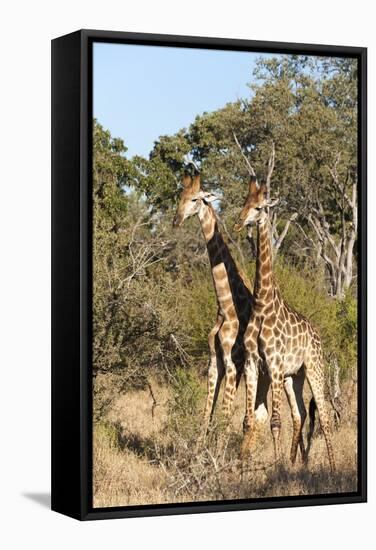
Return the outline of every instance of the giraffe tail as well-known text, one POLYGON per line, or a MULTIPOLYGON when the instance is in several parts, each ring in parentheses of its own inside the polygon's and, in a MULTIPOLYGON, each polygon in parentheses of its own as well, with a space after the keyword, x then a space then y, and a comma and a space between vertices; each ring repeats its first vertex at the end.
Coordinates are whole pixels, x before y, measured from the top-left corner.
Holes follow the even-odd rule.
POLYGON ((314 433, 315 423, 315 415, 317 407, 316 404, 315 399, 312 397, 310 401, 309 408, 309 429, 307 441, 306 458, 306 460, 308 460, 308 456, 311 445, 312 439, 314 433))
POLYGON ((310 430, 313 434, 315 422, 315 414, 317 407, 316 408, 316 403, 314 397, 312 397, 310 401, 309 408, 310 430))

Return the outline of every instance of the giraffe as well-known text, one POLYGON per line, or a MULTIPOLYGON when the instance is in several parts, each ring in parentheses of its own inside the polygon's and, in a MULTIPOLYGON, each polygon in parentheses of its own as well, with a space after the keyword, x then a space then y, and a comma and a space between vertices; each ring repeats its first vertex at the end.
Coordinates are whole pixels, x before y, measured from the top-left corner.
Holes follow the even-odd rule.
MULTIPOLYGON (((244 362, 244 333, 249 321, 252 304, 252 293, 240 273, 225 241, 219 229, 217 217, 211 203, 218 198, 210 192, 206 192, 201 189, 200 175, 196 173, 193 178, 187 172, 183 178, 183 187, 173 225, 178 228, 185 219, 197 214, 199 219, 206 244, 211 268, 212 277, 217 299, 218 310, 216 322, 208 337, 209 351, 208 387, 206 403, 204 412, 203 433, 206 433, 214 410, 223 378, 225 378, 225 384, 223 400, 223 412, 225 419, 229 418, 231 412, 236 390, 243 372, 244 362)), ((260 406, 255 415, 262 419, 265 415, 262 406, 261 396, 258 401, 260 406)), ((248 423, 246 417, 244 424, 248 423)))
MULTIPOLYGON (((277 203, 268 199, 267 185, 263 184, 259 185, 255 176, 251 176, 248 195, 234 230, 239 231, 247 225, 249 232, 252 225, 257 224, 257 244, 256 275, 254 289, 254 306, 244 338, 246 357, 244 366, 247 398, 246 406, 250 427, 243 441, 243 453, 248 452, 253 443, 254 409, 255 397, 259 372, 259 355, 263 360, 271 379, 272 403, 271 427, 276 463, 281 462, 280 432, 281 424, 281 398, 283 386, 288 385, 291 393, 292 375, 300 375, 300 384, 304 378, 300 373, 303 367, 313 394, 326 444, 331 470, 335 471, 335 465, 328 418, 324 397, 324 380, 323 357, 320 337, 309 321, 289 307, 282 297, 274 278, 272 267, 272 252, 268 209, 277 203)), ((293 426, 293 440, 291 450, 291 461, 295 461, 298 443, 302 441, 302 426, 305 416, 300 392, 299 398, 292 408, 293 426)))
MULTIPOLYGON (((244 334, 252 312, 253 298, 249 286, 240 272, 219 229, 216 214, 211 204, 218 197, 201 189, 200 177, 197 173, 193 178, 187 173, 183 179, 183 187, 173 225, 178 228, 188 217, 198 215, 206 243, 218 305, 217 320, 208 337, 209 351, 208 387, 202 434, 206 434, 217 400, 222 379, 226 375, 223 405, 223 411, 226 418, 230 414, 235 392, 244 371, 245 352, 244 347, 244 334)), ((270 383, 268 373, 262 370, 258 379, 253 416, 258 425, 267 421, 267 396, 270 383)), ((298 375, 295 380, 286 379, 285 390, 292 412, 302 408, 302 384, 298 375)), ((242 429, 246 432, 250 429, 249 414, 246 410, 242 429)), ((302 448, 302 457, 305 449, 302 448)))

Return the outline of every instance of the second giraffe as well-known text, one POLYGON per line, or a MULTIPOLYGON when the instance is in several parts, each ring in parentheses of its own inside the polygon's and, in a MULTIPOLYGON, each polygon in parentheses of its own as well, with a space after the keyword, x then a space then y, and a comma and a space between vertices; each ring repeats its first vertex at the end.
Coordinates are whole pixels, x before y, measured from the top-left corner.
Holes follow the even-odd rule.
MULTIPOLYGON (((239 231, 246 226, 257 225, 257 245, 256 276, 254 288, 254 307, 244 337, 244 341, 246 352, 245 375, 247 398, 246 405, 250 428, 243 442, 243 454, 252 447, 254 428, 254 409, 257 387, 259 358, 261 357, 268 371, 271 380, 272 402, 271 428, 276 462, 280 462, 281 458, 280 433, 281 427, 281 402, 284 383, 287 377, 299 372, 303 366, 317 406, 320 422, 326 442, 331 470, 334 471, 335 465, 328 417, 324 396, 324 374, 323 357, 320 337, 309 321, 286 304, 274 279, 272 267, 272 252, 268 208, 274 205, 268 198, 267 187, 263 184, 259 186, 255 177, 251 176, 248 195, 234 230, 239 231)), ((301 425, 294 425, 293 443, 291 453, 294 462, 301 433, 301 425)))

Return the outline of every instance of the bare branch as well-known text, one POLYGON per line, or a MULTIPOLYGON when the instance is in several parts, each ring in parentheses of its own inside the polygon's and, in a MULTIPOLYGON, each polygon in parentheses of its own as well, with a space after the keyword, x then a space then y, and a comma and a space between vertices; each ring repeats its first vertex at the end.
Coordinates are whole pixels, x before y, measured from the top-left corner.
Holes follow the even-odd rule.
POLYGON ((274 168, 275 162, 275 149, 274 140, 272 143, 271 153, 268 162, 268 169, 266 178, 267 196, 269 199, 270 195, 270 190, 271 180, 274 168))
POLYGON ((316 250, 318 249, 318 246, 312 238, 308 236, 308 235, 301 225, 302 224, 296 223, 297 227, 299 228, 302 233, 304 237, 307 242, 311 243, 311 245, 309 248, 316 250))
POLYGON ((154 413, 155 409, 159 404, 156 399, 155 396, 152 386, 149 380, 146 380, 146 384, 149 390, 153 403, 151 411, 152 417, 154 420, 154 413))
POLYGON ((355 203, 354 200, 354 195, 351 200, 346 191, 346 185, 348 181, 349 177, 349 170, 348 170, 346 179, 345 183, 341 185, 339 179, 337 168, 341 157, 341 153, 338 153, 335 160, 333 167, 328 167, 330 173, 332 177, 333 182, 337 190, 341 196, 346 202, 349 207, 353 209, 355 203))
POLYGON ((321 225, 316 224, 311 216, 310 217, 309 215, 308 220, 315 232, 321 245, 320 253, 323 259, 332 273, 335 273, 334 264, 330 257, 326 254, 325 249, 325 237, 324 237, 321 225))
POLYGON ((239 142, 235 132, 233 130, 233 135, 235 142, 239 149, 247 165, 248 170, 250 175, 256 177, 256 174, 253 168, 245 154, 239 142))
POLYGON ((333 237, 330 233, 329 229, 329 225, 327 221, 325 216, 323 207, 321 202, 317 198, 317 203, 320 211, 312 210, 317 214, 315 218, 317 223, 320 227, 322 233, 325 237, 331 246, 335 255, 338 260, 340 256, 340 249, 336 244, 333 237))
POLYGON ((339 178, 338 174, 337 167, 340 161, 341 155, 340 151, 339 153, 337 153, 333 166, 334 167, 329 167, 329 170, 335 183, 338 184, 339 182, 339 178))
POLYGON ((275 244, 274 249, 275 253, 277 253, 281 246, 286 236, 290 226, 293 221, 297 218, 298 214, 299 213, 293 213, 287 221, 275 244))

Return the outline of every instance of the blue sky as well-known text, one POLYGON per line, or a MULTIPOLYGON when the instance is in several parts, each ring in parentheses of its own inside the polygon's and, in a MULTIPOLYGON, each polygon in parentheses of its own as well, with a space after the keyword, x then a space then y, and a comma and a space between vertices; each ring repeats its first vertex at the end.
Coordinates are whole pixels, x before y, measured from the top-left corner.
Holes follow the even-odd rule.
POLYGON ((128 148, 127 158, 137 154, 147 157, 159 135, 171 134, 190 124, 197 114, 218 109, 227 103, 251 95, 247 84, 251 81, 255 60, 261 55, 247 52, 235 52, 162 47, 156 46, 139 46, 118 44, 94 43, 93 100, 94 116, 113 136, 122 138, 128 148))

